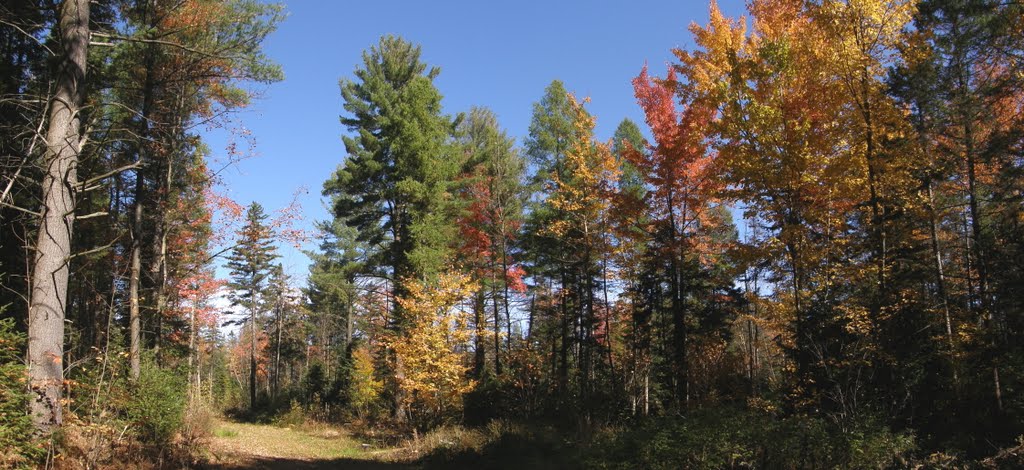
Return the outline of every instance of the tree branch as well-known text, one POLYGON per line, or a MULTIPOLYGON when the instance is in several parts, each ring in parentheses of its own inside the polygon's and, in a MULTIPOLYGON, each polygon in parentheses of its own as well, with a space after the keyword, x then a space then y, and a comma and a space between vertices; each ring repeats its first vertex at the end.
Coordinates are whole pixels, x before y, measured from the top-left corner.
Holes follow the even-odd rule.
POLYGON ((141 166, 141 162, 137 161, 132 163, 115 169, 108 172, 79 183, 75 189, 79 191, 87 190, 93 184, 118 174, 122 172, 137 168, 141 166))
MULTIPOLYGON (((179 43, 157 39, 138 38, 98 32, 93 32, 92 35, 107 38, 111 40, 115 40, 146 43, 153 44, 163 45, 180 49, 192 53, 212 58, 225 59, 232 59, 231 57, 223 56, 189 47, 179 43)), ((108 46, 113 46, 113 43, 101 43, 97 45, 108 46)))

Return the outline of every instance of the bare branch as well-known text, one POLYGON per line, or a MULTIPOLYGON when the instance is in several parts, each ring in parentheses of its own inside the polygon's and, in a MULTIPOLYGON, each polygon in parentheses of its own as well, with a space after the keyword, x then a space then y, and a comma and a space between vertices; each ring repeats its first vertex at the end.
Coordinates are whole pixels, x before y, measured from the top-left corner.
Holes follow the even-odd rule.
POLYGON ((101 211, 103 212, 96 212, 89 214, 78 216, 76 216, 76 220, 84 220, 92 218, 100 217, 104 216, 109 215, 109 213, 105 211, 101 211))
POLYGON ((7 207, 19 211, 38 217, 42 217, 42 214, 16 205, 10 204, 6 202, 0 202, 0 206, 7 207))
MULTIPOLYGON (((29 157, 34 151, 35 146, 41 134, 42 128, 45 121, 44 119, 40 118, 39 123, 31 141, 28 149, 25 155, 22 159, 17 169, 10 179, 0 198, 0 203, 5 203, 6 200, 13 186, 15 181, 19 176, 26 162, 28 161, 29 157)), ((48 100, 46 105, 43 109, 43 116, 45 116, 48 110, 49 103, 48 100)))
MULTIPOLYGON (((192 53, 212 58, 225 59, 231 59, 231 57, 223 56, 200 50, 175 42, 156 39, 137 38, 112 34, 97 32, 93 32, 92 35, 107 38, 111 40, 115 40, 146 43, 163 45, 180 49, 192 53)), ((105 42, 104 46, 113 45, 105 42)))
POLYGON ((81 191, 87 190, 93 184, 126 171, 135 169, 141 166, 141 162, 136 161, 132 163, 112 170, 100 175, 79 183, 76 187, 76 190, 81 191))
POLYGON ((105 245, 87 250, 79 253, 72 254, 69 258, 69 260, 77 257, 86 256, 92 254, 98 253, 106 250, 112 247, 121 239, 123 235, 119 235, 119 236, 115 238, 109 243, 105 245))
POLYGON ((13 23, 0 19, 0 24, 4 24, 13 28, 25 36, 31 39, 35 42, 52 56, 55 56, 54 52, 50 49, 42 42, 37 38, 31 34, 25 31, 20 27, 13 23))

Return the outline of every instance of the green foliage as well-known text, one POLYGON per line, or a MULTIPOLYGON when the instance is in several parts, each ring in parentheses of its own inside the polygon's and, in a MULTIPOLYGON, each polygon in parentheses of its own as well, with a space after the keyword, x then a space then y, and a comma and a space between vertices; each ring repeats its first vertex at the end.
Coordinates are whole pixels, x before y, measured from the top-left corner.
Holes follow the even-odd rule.
POLYGON ((620 122, 613 135, 611 149, 622 171, 618 184, 620 190, 639 200, 643 198, 646 189, 643 180, 643 175, 638 168, 624 157, 629 148, 637 152, 648 152, 647 143, 638 125, 628 118, 620 122))
POLYGON ((720 407, 691 412, 681 417, 665 417, 653 420, 628 431, 608 434, 594 444, 594 452, 589 465, 595 468, 706 469, 731 468, 885 468, 893 465, 915 448, 911 435, 895 433, 880 425, 867 425, 845 432, 821 418, 805 416, 778 417, 761 413, 720 407))
POLYGON ((160 445, 170 443, 175 434, 181 430, 184 423, 185 411, 188 402, 187 393, 187 381, 182 375, 174 371, 162 369, 151 364, 145 364, 136 383, 121 383, 128 395, 124 400, 121 411, 124 417, 135 429, 140 440, 147 443, 160 445))
POLYGON ((525 150, 534 165, 538 167, 537 178, 545 178, 560 165, 560 162, 568 150, 573 131, 573 121, 574 113, 565 85, 560 80, 554 80, 545 88, 543 96, 540 101, 534 104, 529 133, 525 141, 525 150))
POLYGON ((308 370, 303 378, 302 383, 303 398, 306 404, 312 403, 315 397, 323 397, 325 393, 325 389, 327 384, 325 375, 323 365, 319 363, 314 363, 308 370))
POLYGON ((230 271, 232 278, 229 286, 232 290, 231 299, 234 305, 243 306, 248 312, 255 312, 263 307, 260 301, 262 297, 261 293, 266 286, 272 271, 272 261, 277 257, 273 233, 267 222, 268 217, 259 203, 253 202, 248 208, 246 215, 246 225, 238 232, 239 240, 229 256, 226 266, 230 271))
POLYGON ((572 434, 556 428, 537 425, 525 426, 494 419, 485 426, 477 428, 443 427, 432 431, 414 444, 414 451, 425 456, 422 460, 426 468, 455 468, 518 469, 567 469, 586 468, 586 461, 583 457, 587 454, 587 449, 571 438, 572 434))
POLYGON ((292 400, 287 411, 274 420, 275 424, 279 426, 292 427, 297 427, 303 425, 307 419, 307 412, 305 407, 297 400, 292 400))
POLYGON ((213 431, 213 435, 218 437, 225 438, 237 437, 239 433, 238 430, 227 428, 218 428, 213 431))
POLYGON ((343 137, 348 156, 332 178, 325 183, 324 195, 332 197, 335 216, 349 226, 358 229, 358 240, 376 249, 368 263, 369 269, 390 271, 394 279, 436 274, 445 265, 450 253, 450 242, 455 234, 451 223, 448 190, 462 164, 450 140, 456 123, 441 112, 441 95, 433 83, 440 70, 420 62, 420 47, 398 37, 386 36, 363 54, 363 66, 354 72, 355 80, 343 79, 340 83, 345 110, 349 113, 340 120, 355 135, 343 137))
POLYGON ((42 456, 43 449, 32 441, 33 430, 32 423, 29 416, 26 412, 30 397, 26 385, 27 370, 21 360, 26 336, 16 330, 13 319, 0 319, 0 450, 0 467, 26 465, 42 456))

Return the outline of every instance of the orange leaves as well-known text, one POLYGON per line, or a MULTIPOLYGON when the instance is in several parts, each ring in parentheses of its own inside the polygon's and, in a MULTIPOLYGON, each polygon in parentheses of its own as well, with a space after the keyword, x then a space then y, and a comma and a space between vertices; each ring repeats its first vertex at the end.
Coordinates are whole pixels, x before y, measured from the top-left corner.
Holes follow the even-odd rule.
POLYGON ((526 274, 524 269, 520 265, 509 266, 505 274, 510 289, 515 292, 522 293, 527 291, 527 287, 523 279, 526 274))
POLYGON ((741 21, 725 20, 713 7, 711 24, 704 28, 693 27, 699 48, 693 53, 678 53, 686 81, 683 89, 692 108, 714 110, 708 129, 718 152, 718 173, 728 185, 732 197, 742 200, 771 226, 782 230, 780 237, 790 246, 800 245, 806 229, 818 227, 824 232, 841 224, 845 214, 856 201, 856 167, 842 154, 849 141, 838 119, 843 106, 837 82, 827 68, 829 51, 825 36, 798 0, 756 0, 749 5, 755 30, 747 34, 741 21))
POLYGON ((461 237, 460 255, 472 266, 480 267, 484 266, 493 254, 493 242, 488 230, 493 223, 494 219, 491 209, 490 177, 482 176, 471 182, 465 190, 464 197, 470 201, 462 216, 458 218, 456 222, 459 226, 461 237))
POLYGON ((678 254, 682 244, 700 253, 713 251, 708 236, 720 222, 712 210, 723 184, 715 167, 715 154, 707 145, 714 109, 699 102, 689 102, 681 109, 677 109, 676 96, 678 84, 674 70, 670 68, 664 80, 649 77, 646 65, 633 82, 636 97, 645 114, 645 119, 653 134, 654 142, 647 151, 640 151, 630 146, 625 146, 624 157, 639 170, 650 190, 644 194, 643 201, 634 201, 647 209, 651 226, 647 231, 671 234, 667 250, 678 254))
POLYGON ((186 0, 171 11, 166 15, 161 17, 160 27, 167 30, 176 31, 188 31, 198 29, 205 29, 212 18, 223 17, 226 12, 223 3, 209 0, 186 0))
POLYGON ((745 55, 746 39, 746 18, 741 18, 735 21, 723 16, 715 1, 710 4, 710 22, 705 28, 693 23, 689 28, 699 49, 692 52, 679 49, 673 51, 681 63, 681 68, 689 80, 689 86, 694 87, 698 95, 715 95, 722 91, 721 85, 727 83, 729 77, 733 72, 730 65, 737 57, 745 55))

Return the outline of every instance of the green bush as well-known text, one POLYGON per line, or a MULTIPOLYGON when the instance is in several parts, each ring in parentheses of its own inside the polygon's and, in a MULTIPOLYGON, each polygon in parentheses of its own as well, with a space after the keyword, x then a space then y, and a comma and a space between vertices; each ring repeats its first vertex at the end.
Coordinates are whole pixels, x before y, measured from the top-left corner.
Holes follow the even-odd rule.
POLYGON ((307 417, 307 412, 304 406, 297 400, 292 399, 288 411, 282 414, 275 419, 275 424, 284 427, 299 427, 306 423, 307 417))
POLYGON ((185 409, 187 404, 187 384, 185 378, 173 371, 164 370, 152 365, 145 365, 142 369, 138 381, 133 384, 126 384, 125 388, 130 394, 122 405, 124 417, 136 427, 138 438, 144 442, 157 445, 168 443, 183 426, 185 409))
POLYGON ((684 416, 658 418, 625 432, 605 436, 603 440, 596 443, 588 467, 599 468, 701 469, 748 468, 806 469, 815 468, 889 468, 914 448, 911 435, 894 433, 884 426, 868 422, 857 428, 843 432, 823 418, 799 415, 781 418, 767 413, 731 408, 717 408, 690 412, 684 416))
POLYGON ((42 456, 43 449, 32 440, 33 428, 30 417, 27 412, 30 398, 26 385, 27 375, 26 369, 21 360, 26 336, 15 329, 13 319, 2 319, 0 323, 0 468, 26 466, 42 456))

